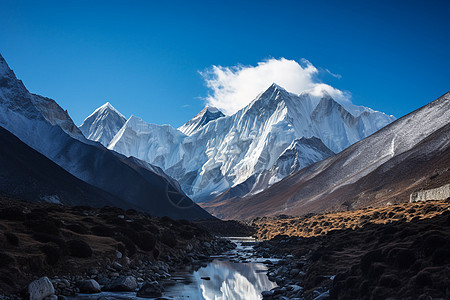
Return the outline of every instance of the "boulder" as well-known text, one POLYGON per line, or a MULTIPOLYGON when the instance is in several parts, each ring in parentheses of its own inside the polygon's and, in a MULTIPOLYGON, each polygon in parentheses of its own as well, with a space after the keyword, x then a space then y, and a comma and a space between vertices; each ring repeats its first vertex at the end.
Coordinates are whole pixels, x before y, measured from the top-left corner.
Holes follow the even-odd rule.
POLYGON ((162 295, 162 291, 163 291, 160 285, 156 282, 145 282, 142 286, 137 293, 138 298, 139 297, 146 298, 154 298, 161 297, 162 295))
POLYGON ((41 300, 48 296, 54 295, 55 291, 55 290, 53 285, 49 279, 49 278, 45 276, 38 279, 30 283, 28 287, 28 292, 30 296, 30 300, 41 300))
POLYGON ((137 282, 135 277, 131 276, 120 276, 116 278, 111 280, 105 285, 104 290, 109 291, 135 291, 135 290, 138 286, 137 282))
POLYGON ((84 280, 80 282, 78 287, 79 287, 80 292, 89 294, 93 293, 97 293, 101 292, 101 288, 99 284, 96 280, 92 279, 87 279, 89 280, 84 280))

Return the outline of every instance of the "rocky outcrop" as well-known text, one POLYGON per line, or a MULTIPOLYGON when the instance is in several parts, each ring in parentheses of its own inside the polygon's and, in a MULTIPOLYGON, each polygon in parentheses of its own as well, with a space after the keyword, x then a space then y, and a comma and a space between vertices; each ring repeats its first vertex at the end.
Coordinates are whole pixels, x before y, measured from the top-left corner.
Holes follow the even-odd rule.
POLYGON ((444 200, 450 197, 450 184, 448 184, 434 189, 424 190, 412 193, 410 196, 410 201, 411 203, 420 201, 439 200, 444 200))

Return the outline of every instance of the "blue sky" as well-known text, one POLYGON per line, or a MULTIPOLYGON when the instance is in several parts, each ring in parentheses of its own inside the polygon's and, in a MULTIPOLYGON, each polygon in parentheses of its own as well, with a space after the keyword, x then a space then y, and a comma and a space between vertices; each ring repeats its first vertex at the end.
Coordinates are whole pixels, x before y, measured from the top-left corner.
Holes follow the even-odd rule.
POLYGON ((399 117, 433 100, 450 89, 450 40, 449 1, 167 1, 34 1, 2 0, 0 14, 0 52, 30 91, 55 99, 63 108, 67 109, 77 125, 97 107, 108 101, 126 116, 133 114, 141 117, 148 122, 180 126, 203 108, 207 95, 211 93, 200 73, 209 70, 213 65, 226 67, 239 65, 252 66, 271 58, 300 61, 305 58, 318 69, 314 80, 326 83, 342 91, 351 92, 353 103, 370 107, 399 117), (341 76, 332 76, 326 69, 341 76))

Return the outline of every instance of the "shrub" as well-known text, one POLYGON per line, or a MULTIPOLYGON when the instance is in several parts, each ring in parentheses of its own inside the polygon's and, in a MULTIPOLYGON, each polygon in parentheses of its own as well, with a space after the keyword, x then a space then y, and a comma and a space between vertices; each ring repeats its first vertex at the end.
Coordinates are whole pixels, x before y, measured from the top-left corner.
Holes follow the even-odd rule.
POLYGON ((160 239, 161 242, 170 247, 173 248, 177 245, 177 241, 173 234, 174 233, 168 232, 164 232, 166 233, 163 233, 160 239))
POLYGON ((159 228, 154 225, 150 224, 147 227, 148 231, 152 232, 154 234, 159 234, 160 231, 159 228))
POLYGON ((79 205, 77 206, 73 206, 72 209, 74 211, 82 211, 80 212, 92 210, 92 207, 83 205, 79 205))
POLYGON ((189 221, 185 219, 181 219, 177 221, 182 225, 188 225, 186 226, 192 225, 192 222, 189 221))
POLYGON ((48 213, 46 210, 42 209, 32 209, 31 212, 26 215, 27 219, 32 220, 40 220, 45 219, 48 217, 48 213))
POLYGON ((431 275, 429 272, 425 271, 422 271, 418 273, 416 277, 416 284, 419 286, 428 286, 432 285, 432 282, 431 275))
POLYGON ((416 257, 413 251, 406 249, 400 249, 397 253, 396 258, 396 262, 398 266, 402 269, 406 269, 410 267, 416 261, 416 257))
POLYGON ((432 255, 436 248, 438 248, 447 243, 446 239, 442 236, 438 234, 432 234, 428 236, 423 240, 422 248, 424 252, 425 255, 428 256, 432 255))
POLYGON ((159 250, 155 248, 152 253, 154 258, 157 259, 158 259, 159 255, 160 255, 160 251, 159 250))
POLYGON ((29 256, 25 258, 25 262, 24 266, 28 267, 28 269, 32 272, 42 272, 43 266, 44 268, 44 263, 41 256, 39 255, 32 255, 34 256, 29 256))
POLYGON ((130 257, 132 257, 137 251, 136 245, 131 240, 124 236, 118 236, 120 237, 116 237, 116 240, 123 243, 124 244, 127 251, 127 255, 130 257))
POLYGON ((0 253, 0 268, 2 268, 6 267, 15 261, 14 260, 10 255, 9 255, 5 253, 1 252, 0 253))
POLYGON ((54 265, 60 260, 61 256, 61 251, 59 247, 55 245, 49 244, 47 244, 40 247, 41 251, 45 254, 47 263, 50 265, 54 265))
POLYGON ((164 216, 160 218, 161 223, 166 224, 174 224, 175 222, 174 220, 167 216, 164 216))
POLYGON ((190 240, 190 239, 194 238, 195 235, 193 231, 189 230, 180 230, 180 237, 186 240, 190 240))
POLYGON ((449 262, 450 262, 450 250, 449 250, 445 248, 439 248, 435 250, 432 255, 432 261, 434 265, 439 266, 443 265, 449 262))
POLYGON ((141 239, 139 233, 130 228, 126 228, 119 227, 115 228, 115 231, 120 233, 120 234, 133 241, 134 244, 139 245, 140 245, 141 241, 141 239))
POLYGON ((127 223, 125 219, 120 218, 117 216, 111 216, 108 218, 106 218, 107 223, 118 226, 122 226, 123 227, 127 225, 127 223))
POLYGON ((108 213, 116 215, 124 214, 124 210, 120 208, 116 207, 104 206, 106 207, 101 208, 100 211, 102 214, 106 214, 108 213))
POLYGON ((379 283, 382 287, 387 287, 394 288, 400 286, 401 284, 400 280, 394 275, 385 275, 381 277, 379 283))
POLYGON ((59 228, 52 222, 48 220, 31 220, 23 222, 25 225, 33 230, 33 231, 52 235, 58 235, 59 233, 59 228))
POLYGON ((0 219, 2 219, 14 221, 21 221, 25 220, 25 215, 21 209, 12 207, 14 208, 4 208, 0 210, 0 219))
POLYGON ((136 215, 139 213, 134 209, 129 209, 124 212, 128 215, 136 215))
POLYGON ((123 243, 119 243, 118 245, 117 243, 117 250, 123 254, 125 255, 126 253, 126 248, 123 243))
POLYGON ((19 239, 16 235, 12 233, 6 232, 5 235, 6 239, 8 242, 10 244, 14 246, 18 246, 19 244, 19 239))
POLYGON ((109 227, 102 225, 98 225, 91 228, 91 232, 98 236, 109 237, 115 236, 114 235, 114 231, 109 227))
POLYGON ((77 239, 73 239, 75 240, 68 241, 67 244, 70 255, 74 257, 83 258, 87 258, 92 256, 92 250, 90 246, 85 242, 83 240, 77 239))
POLYGON ((144 231, 146 229, 144 225, 139 221, 134 221, 129 224, 132 229, 136 231, 144 231))
POLYGON ((140 237, 141 241, 140 246, 141 249, 147 251, 151 251, 155 248, 156 244, 156 240, 155 236, 151 233, 147 231, 145 231, 140 233, 140 237))
POLYGON ((360 264, 361 269, 363 273, 367 273, 369 270, 373 262, 378 262, 382 260, 382 254, 380 250, 377 250, 366 253, 361 259, 360 264))
POLYGON ((82 224, 77 223, 75 224, 70 224, 66 226, 66 228, 76 233, 81 234, 87 234, 89 231, 87 227, 82 224))
POLYGON ((52 242, 58 245, 62 253, 67 253, 67 247, 66 243, 63 239, 58 236, 51 235, 43 233, 35 233, 34 235, 33 233, 33 238, 38 241, 43 243, 47 243, 52 242))

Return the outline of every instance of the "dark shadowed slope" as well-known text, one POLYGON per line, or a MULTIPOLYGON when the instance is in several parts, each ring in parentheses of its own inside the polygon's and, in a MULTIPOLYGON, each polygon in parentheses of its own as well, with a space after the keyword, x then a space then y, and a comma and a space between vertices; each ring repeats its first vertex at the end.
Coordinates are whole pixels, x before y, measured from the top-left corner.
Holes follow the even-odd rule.
POLYGON ((114 204, 125 208, 127 205, 117 198, 76 178, 46 157, 25 144, 15 136, 4 128, 0 127, 0 196, 12 196, 29 201, 40 201, 65 204, 68 205, 81 205, 102 206, 114 204))
POLYGON ((258 216, 279 214, 300 215, 312 212, 362 207, 385 204, 389 202, 404 202, 409 200, 409 194, 421 188, 433 187, 450 181, 449 168, 450 124, 450 92, 431 103, 401 118, 372 135, 330 158, 310 166, 288 177, 264 191, 251 197, 242 199, 236 198, 203 205, 214 215, 226 218, 246 218, 258 216))

